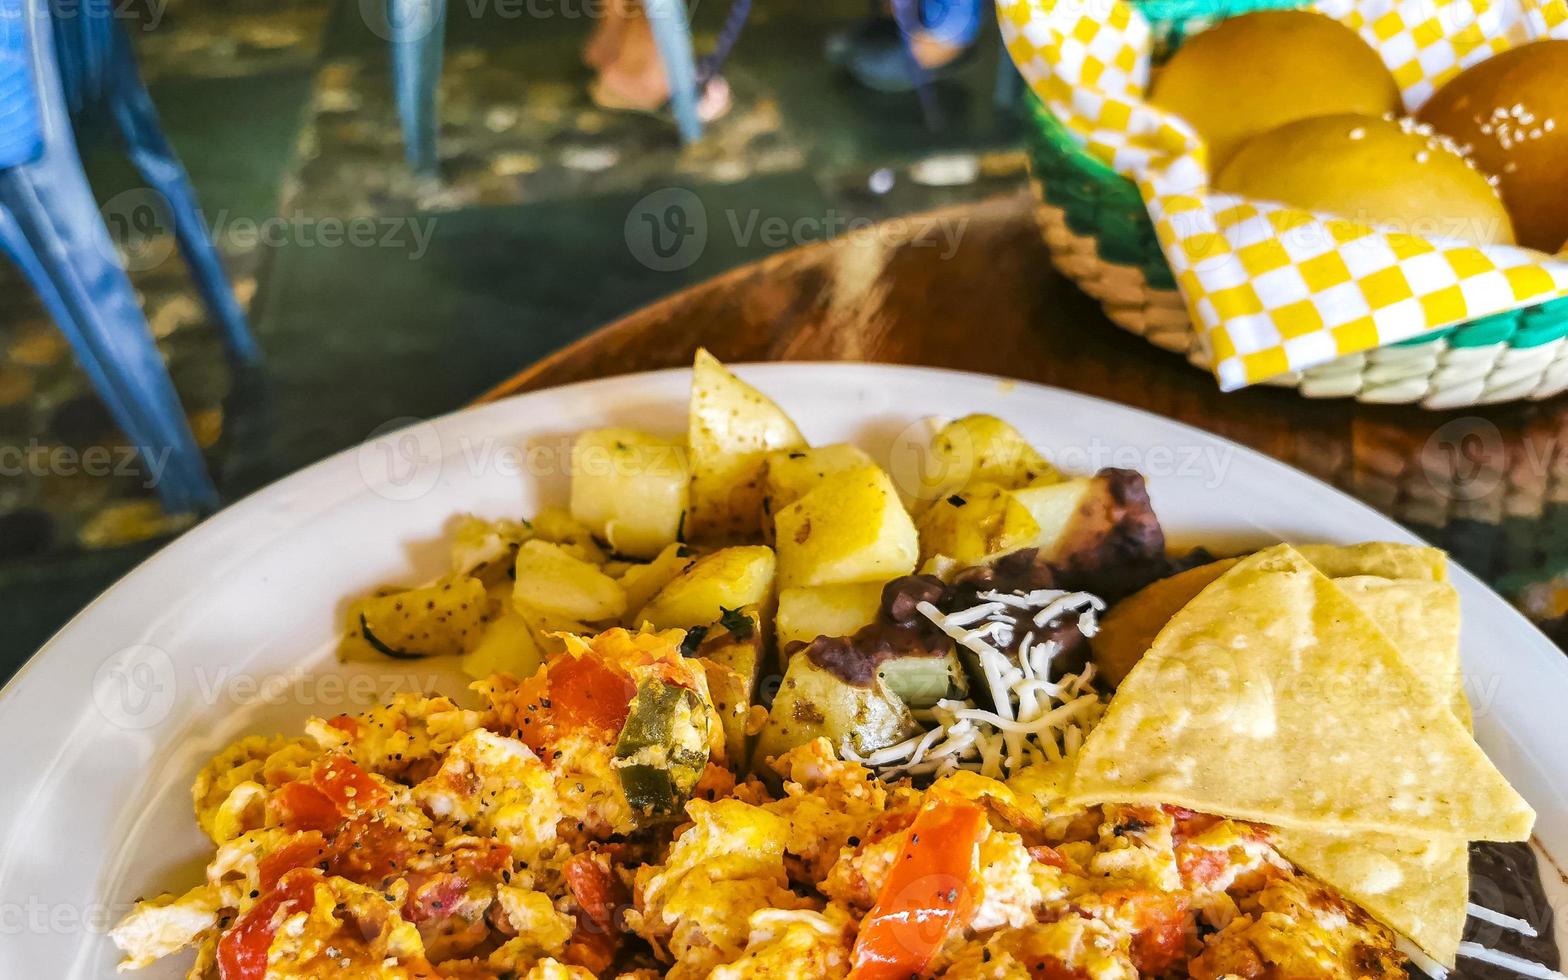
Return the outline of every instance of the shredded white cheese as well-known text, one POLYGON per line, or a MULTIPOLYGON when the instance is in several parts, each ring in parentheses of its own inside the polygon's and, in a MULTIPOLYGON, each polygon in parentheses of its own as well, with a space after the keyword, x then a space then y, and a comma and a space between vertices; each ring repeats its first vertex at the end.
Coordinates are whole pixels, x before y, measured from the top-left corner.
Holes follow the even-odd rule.
POLYGON ((1467 941, 1459 944, 1459 955, 1511 970, 1522 975, 1544 980, 1568 980, 1563 974, 1533 961, 1467 941))
POLYGON ((1538 932, 1530 923, 1522 919, 1507 915, 1473 903, 1469 903, 1467 909, 1470 916, 1497 926, 1517 932, 1527 937, 1534 938, 1538 937, 1538 932))
POLYGON ((1028 592, 980 591, 978 605, 946 615, 929 602, 919 603, 917 610, 978 660, 992 708, 981 708, 973 701, 944 700, 916 717, 931 727, 920 735, 878 750, 859 761, 890 777, 936 775, 963 769, 999 778, 1036 761, 1057 761, 1079 749, 1086 730, 1104 710, 1104 701, 1090 688, 1094 668, 1050 680, 1052 661, 1061 649, 1056 641, 1038 640, 1030 625, 1041 629, 1071 614, 1084 635, 1093 635, 1105 603, 1091 593, 1039 590, 1028 592), (1001 650, 1014 644, 1017 629, 1024 629, 1016 661, 1001 650))

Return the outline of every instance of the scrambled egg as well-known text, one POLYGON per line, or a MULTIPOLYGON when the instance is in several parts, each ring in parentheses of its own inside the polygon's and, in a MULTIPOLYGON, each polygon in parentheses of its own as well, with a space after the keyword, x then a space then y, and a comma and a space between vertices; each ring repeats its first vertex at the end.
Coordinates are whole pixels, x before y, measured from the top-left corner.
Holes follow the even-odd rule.
POLYGON ((121 921, 111 933, 113 941, 128 954, 121 969, 139 969, 201 941, 218 924, 220 908, 217 891, 209 886, 198 886, 179 898, 169 895, 138 903, 132 912, 121 921))
POLYGON ((848 977, 906 862, 921 846, 915 825, 932 805, 962 805, 979 822, 953 859, 970 869, 937 912, 943 927, 918 972, 923 976, 1004 980, 1129 980, 1139 976, 1404 980, 1392 934, 1274 853, 1265 829, 1173 808, 1108 806, 1068 811, 1054 802, 1051 777, 1002 783, 966 772, 924 789, 882 783, 860 764, 836 758, 826 739, 799 747, 774 762, 782 784, 740 781, 713 763, 681 812, 651 816, 630 808, 617 773, 614 737, 590 726, 554 731, 549 742, 530 741, 528 713, 544 703, 512 681, 478 685, 489 706, 472 712, 443 699, 402 695, 363 715, 313 720, 305 738, 246 738, 218 754, 194 781, 195 818, 216 846, 204 880, 184 893, 140 902, 112 933, 130 970, 194 949, 190 980, 816 980, 848 977))
POLYGON ((479 728, 465 733, 447 752, 436 772, 412 788, 413 799, 434 819, 453 822, 481 836, 492 837, 512 850, 513 856, 528 865, 537 861, 554 843, 562 810, 551 773, 524 743, 479 728))
POLYGON ((1275 877, 1259 892, 1240 901, 1241 913, 1227 927, 1210 939, 1202 954, 1191 963, 1191 976, 1203 980, 1218 980, 1221 976, 1260 977, 1266 976, 1315 977, 1349 980, 1362 977, 1403 977, 1403 958, 1389 947, 1387 930, 1371 922, 1365 913, 1343 901, 1322 885, 1302 876, 1275 877))
POLYGON ((764 910, 799 908, 803 903, 789 889, 783 858, 789 832, 788 821, 760 807, 733 800, 715 802, 693 801, 687 808, 693 824, 675 840, 666 862, 639 870, 636 885, 637 908, 627 915, 630 927, 657 948, 666 949, 675 962, 669 978, 704 978, 715 967, 736 959, 747 944, 750 914, 764 910))
POLYGON ((307 725, 307 733, 323 750, 344 752, 357 764, 369 771, 392 778, 402 778, 412 773, 421 774, 465 734, 480 727, 483 717, 481 713, 462 709, 445 697, 426 697, 412 692, 399 692, 385 705, 356 716, 343 715, 330 720, 315 719, 307 725))
POLYGON ((1004 930, 967 946, 952 962, 947 971, 949 976, 983 978, 987 980, 1068 980, 1073 977, 1094 980, 1135 980, 1140 975, 1131 958, 1129 937, 1096 919, 1077 914, 1069 914, 1055 921, 1004 930))
POLYGON ((855 922, 845 909, 830 904, 824 911, 766 909, 753 913, 749 920, 749 934, 745 951, 733 962, 717 967, 708 975, 711 980, 811 980, 848 974, 855 922))
POLYGON ((423 959, 424 948, 418 930, 404 919, 380 893, 337 877, 326 878, 314 885, 312 907, 286 916, 277 926, 267 953, 267 977, 271 980, 341 980, 360 975, 366 963, 383 963, 382 977, 397 980, 419 976, 416 964, 423 959))
POLYGON ((579 840, 598 839, 634 832, 637 827, 637 816, 627 799, 614 766, 613 747, 600 740, 581 735, 572 735, 557 741, 550 752, 550 763, 555 773, 560 805, 568 826, 567 832, 579 840))

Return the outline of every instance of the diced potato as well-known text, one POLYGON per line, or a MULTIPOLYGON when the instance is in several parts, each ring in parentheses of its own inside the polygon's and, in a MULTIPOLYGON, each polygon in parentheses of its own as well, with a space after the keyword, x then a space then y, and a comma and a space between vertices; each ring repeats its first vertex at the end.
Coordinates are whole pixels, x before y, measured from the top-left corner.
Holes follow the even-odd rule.
POLYGON ((1007 491, 995 484, 982 482, 947 496, 935 502, 922 513, 918 521, 921 558, 927 560, 943 554, 964 568, 1030 545, 1039 537, 1039 525, 1030 512, 1007 491))
POLYGON ((775 515, 785 507, 802 497, 819 483, 831 475, 875 465, 871 457, 857 447, 844 442, 815 448, 784 450, 768 454, 764 478, 765 496, 764 515, 775 515))
POLYGON ((1141 475, 1132 470, 1105 469, 1087 480, 1067 482, 1058 497, 1041 488, 1015 491, 1020 501, 1031 509, 1041 526, 1037 542, 1042 557, 1052 562, 1075 587, 1092 591, 1113 602, 1168 572, 1164 535, 1141 475))
POLYGON ((472 575, 481 579, 488 585, 505 576, 512 568, 517 548, 535 534, 532 525, 528 521, 504 519, 490 521, 471 515, 461 515, 452 533, 450 550, 453 574, 472 575))
POLYGON ((578 557, 561 545, 535 539, 524 543, 518 553, 513 597, 514 603, 575 620, 594 622, 619 618, 626 610, 626 594, 619 582, 605 574, 599 567, 578 557))
POLYGON ((933 505, 918 519, 924 570, 949 581, 953 569, 982 564, 1021 549, 1037 549, 1039 558, 1051 563, 1071 587, 1086 589, 1112 600, 1138 588, 1166 572, 1164 536, 1140 475, 1130 470, 1105 469, 1095 476, 1009 490, 990 484, 969 487, 933 505))
POLYGON ((755 605, 766 609, 772 606, 776 565, 774 551, 764 546, 741 546, 718 550, 699 559, 673 578, 633 620, 637 625, 646 622, 659 629, 704 625, 717 621, 725 610, 755 605))
POLYGON ((689 477, 682 447, 652 435, 627 428, 605 428, 582 433, 573 444, 570 507, 572 516, 586 526, 615 553, 638 558, 651 558, 678 538, 688 501, 689 477))
POLYGON ((1158 530, 1152 514, 1128 514, 1128 508, 1119 503, 1108 474, 1089 478, 1080 478, 1008 490, 994 484, 976 484, 947 497, 928 508, 919 519, 922 558, 945 555, 965 566, 979 564, 1020 549, 1037 548, 1044 559, 1054 561, 1101 547, 1122 521, 1137 522, 1145 517, 1158 530))
POLYGON ((490 607, 483 582, 472 576, 452 574, 421 588, 379 593, 356 601, 349 608, 347 629, 338 651, 344 660, 372 660, 380 657, 409 658, 461 655, 478 642, 490 607))
POLYGON ((649 563, 632 565, 620 578, 620 582, 626 593, 628 610, 640 612, 647 603, 674 578, 686 570, 697 560, 695 554, 686 546, 679 543, 668 545, 649 563))
POLYGON ((870 582, 810 587, 793 587, 782 589, 779 594, 775 623, 778 647, 783 650, 795 642, 809 643, 819 636, 848 636, 874 621, 879 611, 884 583, 870 582))
POLYGON ((945 554, 939 552, 925 559, 920 566, 918 574, 932 576, 946 583, 951 583, 959 572, 966 567, 956 560, 945 554))
POLYGON ((983 481, 1011 488, 1058 481, 1063 476, 1009 424, 995 416, 976 414, 953 421, 942 428, 932 439, 928 475, 924 482, 928 500, 934 500, 954 490, 983 481))
POLYGON ((1012 491, 1010 497, 1028 511, 1038 528, 1031 545, 1040 549, 1043 557, 1049 560, 1060 556, 1068 547, 1076 526, 1081 530, 1086 522, 1093 521, 1097 511, 1109 511, 1110 507, 1103 481, 1098 478, 1080 478, 1045 486, 1025 488, 1012 491))
POLYGON ((781 586, 809 586, 863 582, 882 582, 913 571, 920 548, 915 527, 886 473, 873 465, 831 475, 776 515, 776 532, 781 586))
POLYGON ((731 768, 744 772, 747 762, 749 736, 746 729, 753 694, 744 676, 730 666, 705 658, 700 661, 704 669, 709 692, 724 729, 726 760, 731 768))
POLYGON ((595 539, 591 528, 571 515, 565 508, 547 507, 538 512, 530 522, 536 539, 560 545, 563 549, 584 561, 601 566, 608 557, 595 539))
POLYGON ((463 656, 461 665, 465 674, 477 680, 482 680, 499 673, 506 673, 518 678, 526 678, 536 672, 543 660, 543 653, 535 636, 533 626, 520 614, 510 608, 487 625, 477 645, 463 656))
POLYGON ((762 619, 756 606, 741 610, 734 610, 710 627, 697 652, 706 672, 710 694, 720 715, 725 735, 727 757, 732 767, 743 772, 747 761, 748 734, 747 727, 751 707, 755 700, 763 660, 764 638, 762 619))
POLYGON ((688 439, 691 473, 690 502, 686 531, 689 541, 721 543, 755 540, 761 536, 760 512, 763 496, 762 479, 768 451, 804 447, 807 443, 795 425, 777 405, 754 388, 739 380, 706 350, 698 350, 694 363, 688 439))
POLYGON ((864 686, 852 684, 813 663, 804 652, 798 652, 791 659, 753 755, 753 770, 765 773, 767 760, 818 737, 827 737, 841 758, 847 749, 863 756, 909 737, 918 729, 907 707, 877 679, 864 686))
POLYGON ((507 566, 507 574, 492 576, 486 584, 487 606, 487 618, 493 619, 513 606, 512 597, 514 585, 513 578, 515 571, 515 554, 512 554, 507 566))

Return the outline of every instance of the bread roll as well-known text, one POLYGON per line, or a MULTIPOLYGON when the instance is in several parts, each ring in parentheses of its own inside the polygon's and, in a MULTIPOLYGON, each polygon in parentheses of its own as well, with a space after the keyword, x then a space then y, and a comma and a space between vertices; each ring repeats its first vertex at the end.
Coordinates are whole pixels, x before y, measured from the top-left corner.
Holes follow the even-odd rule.
POLYGON ((1283 203, 1405 233, 1491 244, 1513 242, 1510 217, 1490 182, 1447 143, 1409 121, 1354 114, 1343 114, 1296 121, 1247 141, 1214 182, 1221 191, 1283 203))
POLYGON ((1217 172, 1246 139, 1297 119, 1355 111, 1379 116, 1402 109, 1398 86, 1377 53, 1351 29, 1328 17, 1311 11, 1285 10, 1251 12, 1225 21, 1188 39, 1157 75, 1150 96, 1152 102, 1181 116, 1199 131, 1209 146, 1211 170, 1217 172))
POLYGON ((1520 244, 1551 253, 1568 237, 1568 39, 1533 42, 1495 56, 1468 69, 1445 85, 1420 111, 1417 117, 1460 144, 1470 146, 1469 155, 1481 169, 1499 178, 1503 200, 1511 212, 1520 244))

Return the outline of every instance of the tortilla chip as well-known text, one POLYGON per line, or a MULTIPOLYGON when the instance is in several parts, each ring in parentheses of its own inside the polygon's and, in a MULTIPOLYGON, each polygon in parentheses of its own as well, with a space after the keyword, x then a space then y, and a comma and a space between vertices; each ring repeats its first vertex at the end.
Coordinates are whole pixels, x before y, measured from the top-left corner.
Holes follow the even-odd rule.
MULTIPOLYGON (((1465 840, 1418 840, 1371 833, 1348 837, 1282 829, 1274 834, 1275 847, 1289 860, 1349 898, 1382 923, 1410 939, 1428 955, 1446 967, 1453 968, 1466 920, 1469 886, 1469 847, 1465 840)), ((1458 593, 1447 582, 1356 575, 1334 581, 1389 637, 1414 672, 1427 683, 1435 698, 1449 697, 1452 714, 1469 730, 1471 726, 1470 708, 1463 692, 1458 653, 1460 616, 1458 593)))
POLYGON ((1469 845, 1464 840, 1444 839, 1425 840, 1379 834, 1344 836, 1296 830, 1277 830, 1271 839, 1279 852, 1307 873, 1337 890, 1380 922, 1413 941, 1424 952, 1448 968, 1454 967, 1466 920, 1469 889, 1469 845))
POLYGON ((1411 579, 1441 582, 1447 581, 1447 555, 1442 550, 1434 547, 1384 542, 1368 542, 1352 545, 1303 544, 1295 546, 1297 551, 1330 579, 1368 574, 1391 579, 1411 579))
POLYGON ((1335 583, 1389 638, 1418 677, 1427 683, 1435 697, 1448 703, 1453 714, 1467 730, 1473 730, 1469 704, 1464 694, 1459 655, 1460 603, 1458 593, 1449 583, 1408 579, 1394 580, 1368 575, 1335 578, 1335 583))
POLYGON ((1188 603, 1241 559, 1227 558, 1189 569, 1170 577, 1158 580, 1113 605, 1101 619, 1096 633, 1090 640, 1091 653, 1100 679, 1113 686, 1118 686, 1151 646, 1161 630, 1188 603))
MULTIPOLYGON (((1336 581, 1395 643, 1419 675, 1435 678, 1451 675, 1455 714, 1469 728, 1470 708, 1463 694, 1458 655, 1459 605, 1457 593, 1446 581, 1446 558, 1439 549, 1391 543, 1370 543, 1350 546, 1302 545, 1296 549, 1324 574, 1336 581), (1346 589, 1343 582, 1354 580, 1361 583, 1346 589)), ((1119 684, 1152 644, 1161 629, 1187 603, 1242 559, 1228 557, 1157 581, 1113 606, 1103 618, 1089 645, 1100 677, 1112 686, 1119 684)))
POLYGON ((1160 633, 1149 652, 1128 675, 1081 751, 1071 791, 1072 803, 1170 804, 1275 826, 1343 834, 1352 831, 1477 840, 1527 840, 1535 814, 1369 618, 1296 550, 1283 544, 1242 560, 1182 609, 1160 633))

